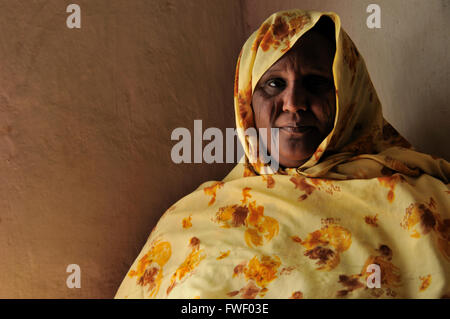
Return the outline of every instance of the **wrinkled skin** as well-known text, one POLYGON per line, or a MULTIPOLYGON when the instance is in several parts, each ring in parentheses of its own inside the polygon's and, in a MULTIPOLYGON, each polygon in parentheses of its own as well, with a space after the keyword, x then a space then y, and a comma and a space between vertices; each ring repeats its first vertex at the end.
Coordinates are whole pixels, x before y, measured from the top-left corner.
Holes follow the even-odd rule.
POLYGON ((267 149, 271 155, 270 128, 279 128, 279 162, 282 167, 294 168, 301 165, 309 159, 322 141, 326 138, 333 128, 336 109, 335 90, 333 78, 332 67, 335 51, 333 43, 313 28, 300 38, 293 47, 267 70, 256 85, 252 98, 252 104, 256 128, 268 128, 267 143, 267 149))

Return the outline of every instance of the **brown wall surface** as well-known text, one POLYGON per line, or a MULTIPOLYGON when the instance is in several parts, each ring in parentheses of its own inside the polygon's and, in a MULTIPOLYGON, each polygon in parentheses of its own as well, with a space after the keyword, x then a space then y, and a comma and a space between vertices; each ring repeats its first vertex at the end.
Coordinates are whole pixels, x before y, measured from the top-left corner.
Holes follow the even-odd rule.
POLYGON ((111 298, 142 247, 156 221, 169 206, 207 180, 222 179, 234 165, 173 164, 170 155, 172 146, 171 131, 177 127, 186 127, 193 132, 193 119, 203 119, 203 127, 234 127, 233 86, 235 63, 244 39, 240 3, 236 1, 164 1, 160 0, 18 1, 0 1, 0 298, 111 298), (66 5, 76 2, 81 8, 81 29, 66 28, 66 5), (66 266, 73 263, 81 266, 81 289, 66 288, 66 266))
POLYGON ((174 164, 169 154, 175 142, 169 138, 176 127, 186 127, 192 132, 194 119, 203 119, 203 127, 234 127, 233 84, 236 59, 245 39, 272 12, 293 7, 332 11, 339 13, 344 26, 364 56, 388 120, 419 149, 450 158, 446 140, 449 134, 448 50, 449 6, 445 0, 421 1, 414 0, 376 1, 382 8, 382 29, 370 30, 365 26, 367 1, 354 0, 338 1, 197 0, 189 1, 152 0, 48 0, 24 1, 0 0, 0 298, 111 298, 160 216, 169 206, 207 180, 220 179, 232 168, 232 164, 174 164), (79 3, 82 14, 82 29, 68 29, 66 7, 69 3, 79 3), (77 263, 81 268, 81 289, 66 288, 66 266, 77 263))

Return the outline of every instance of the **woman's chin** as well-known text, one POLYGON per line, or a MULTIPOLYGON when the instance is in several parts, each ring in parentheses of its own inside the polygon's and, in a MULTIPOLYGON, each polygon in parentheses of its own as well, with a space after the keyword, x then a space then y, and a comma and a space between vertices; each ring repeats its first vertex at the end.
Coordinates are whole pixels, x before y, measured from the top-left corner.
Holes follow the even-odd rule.
POLYGON ((292 168, 296 168, 300 166, 308 160, 313 154, 316 148, 310 147, 305 147, 305 145, 288 145, 290 144, 285 145, 281 144, 279 149, 285 151, 279 153, 279 162, 283 167, 292 168))

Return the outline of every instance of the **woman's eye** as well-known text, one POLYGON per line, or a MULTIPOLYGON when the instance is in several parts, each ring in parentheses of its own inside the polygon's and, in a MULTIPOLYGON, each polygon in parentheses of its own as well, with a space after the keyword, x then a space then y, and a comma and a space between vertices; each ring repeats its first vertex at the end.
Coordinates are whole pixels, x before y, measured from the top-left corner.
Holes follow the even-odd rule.
POLYGON ((285 85, 285 81, 281 79, 277 78, 278 79, 272 79, 266 82, 266 86, 271 92, 275 90, 280 90, 284 89, 285 85))
POLYGON ((319 76, 310 76, 305 79, 305 87, 312 92, 317 93, 325 92, 330 90, 333 86, 333 82, 326 78, 319 76))
POLYGON ((268 85, 271 87, 280 87, 284 85, 284 81, 281 79, 273 79, 268 81, 268 85))

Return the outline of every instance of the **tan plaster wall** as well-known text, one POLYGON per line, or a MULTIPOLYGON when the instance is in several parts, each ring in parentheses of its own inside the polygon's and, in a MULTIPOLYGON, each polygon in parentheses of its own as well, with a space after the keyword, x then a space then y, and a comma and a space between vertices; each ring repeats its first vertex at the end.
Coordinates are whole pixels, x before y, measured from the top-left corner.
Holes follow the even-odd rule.
POLYGON ((87 1, 25 1, 1 0, 0 8, 0 298, 111 298, 160 215, 173 203, 193 190, 204 181, 223 178, 233 165, 173 164, 170 157, 172 129, 187 126, 192 132, 194 119, 203 119, 203 127, 234 127, 233 102, 233 84, 236 59, 244 39, 240 3, 236 1, 91 0, 87 1), (80 5, 82 14, 81 30, 66 28, 66 6, 74 2, 80 5), (81 289, 66 288, 66 266, 73 263, 81 266, 81 289))

